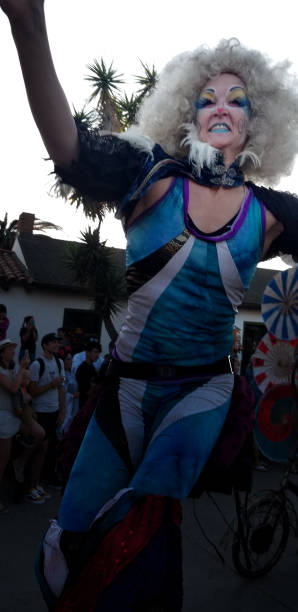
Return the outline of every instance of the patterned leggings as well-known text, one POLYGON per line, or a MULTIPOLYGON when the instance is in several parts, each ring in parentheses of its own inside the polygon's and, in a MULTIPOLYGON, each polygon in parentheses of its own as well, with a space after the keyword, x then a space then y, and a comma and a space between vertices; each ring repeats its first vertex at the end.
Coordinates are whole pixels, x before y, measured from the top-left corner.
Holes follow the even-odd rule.
POLYGON ((229 408, 234 379, 233 374, 224 374, 209 379, 163 382, 123 379, 107 382, 99 398, 95 413, 91 420, 65 490, 59 513, 58 522, 62 528, 71 531, 87 531, 94 520, 116 505, 121 497, 129 492, 138 498, 148 494, 159 495, 184 500, 194 485, 208 458, 220 433, 229 408))

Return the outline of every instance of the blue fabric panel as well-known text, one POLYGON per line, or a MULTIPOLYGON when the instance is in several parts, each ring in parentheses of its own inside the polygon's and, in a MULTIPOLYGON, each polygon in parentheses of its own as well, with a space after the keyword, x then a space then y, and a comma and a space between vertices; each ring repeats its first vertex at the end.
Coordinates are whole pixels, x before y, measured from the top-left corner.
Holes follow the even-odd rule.
POLYGON ((137 495, 145 495, 149 493, 168 496, 184 500, 194 485, 210 454, 219 435, 228 410, 230 401, 228 400, 221 406, 213 410, 183 418, 167 427, 153 442, 147 451, 143 461, 130 483, 135 489, 137 495))
POLYGON ((142 414, 144 425, 144 452, 152 436, 164 418, 173 407, 185 397, 191 393, 200 386, 200 382, 196 381, 192 382, 183 383, 171 381, 169 384, 156 382, 152 383, 148 382, 142 401, 142 414))
POLYGON ((146 257, 177 236, 185 229, 183 211, 183 186, 183 179, 177 179, 171 190, 167 192, 160 202, 151 208, 134 223, 128 231, 127 238, 126 263, 128 267, 135 262, 146 257))
POLYGON ((181 269, 155 303, 148 317, 144 328, 132 356, 133 360, 151 361, 154 353, 154 360, 164 363, 169 361, 173 364, 188 365, 210 363, 226 355, 230 352, 233 340, 231 331, 234 319, 234 312, 223 288, 218 263, 216 244, 196 240, 189 256, 181 269), (182 308, 176 309, 179 304, 183 304, 182 308))
POLYGON ((66 487, 60 508, 58 520, 61 528, 72 531, 83 531, 87 530, 100 508, 121 489, 128 486, 129 478, 129 473, 125 465, 112 445, 99 428, 93 415, 71 473, 70 478, 66 487))

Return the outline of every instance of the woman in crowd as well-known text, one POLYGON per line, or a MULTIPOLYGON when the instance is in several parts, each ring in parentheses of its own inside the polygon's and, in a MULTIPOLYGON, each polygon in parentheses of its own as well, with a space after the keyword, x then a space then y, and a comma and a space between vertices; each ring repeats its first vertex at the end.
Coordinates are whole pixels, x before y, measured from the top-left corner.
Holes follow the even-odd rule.
MULTIPOLYGON (((24 371, 29 364, 29 359, 26 355, 20 362, 19 367, 15 374, 14 356, 16 343, 11 342, 8 338, 0 341, 0 483, 1 485, 5 470, 11 455, 13 437, 20 430, 21 424, 21 420, 15 413, 13 403, 13 396, 16 395, 20 387, 24 371)), ((6 507, 4 501, 0 499, 0 512, 5 511, 6 507)))
POLYGON ((35 324, 34 316, 30 315, 25 317, 22 326, 20 330, 20 336, 21 346, 19 356, 20 361, 24 355, 25 351, 27 350, 29 354, 30 362, 34 361, 36 352, 36 344, 38 337, 38 333, 35 324))
MULTIPOLYGON (((29 364, 29 358, 26 354, 22 359, 16 371, 15 367, 14 358, 16 343, 11 342, 8 338, 0 342, 0 486, 3 479, 4 473, 11 456, 13 438, 19 432, 26 436, 28 433, 28 422, 23 420, 22 416, 16 408, 16 404, 15 399, 22 386, 25 371, 29 364)), ((32 420, 30 428, 32 435, 33 441, 29 448, 23 449, 20 454, 13 462, 13 466, 17 482, 24 483, 24 470, 30 460, 30 467, 28 477, 28 491, 25 497, 28 501, 37 504, 43 504, 48 495, 39 484, 39 480, 44 458, 44 450, 43 445, 44 431, 36 421, 32 420)), ((0 512, 6 512, 6 504, 0 498, 0 512)))
POLYGON ((221 42, 216 49, 201 48, 174 58, 162 73, 155 91, 144 101, 138 120, 139 126, 123 134, 102 134, 74 121, 54 69, 48 45, 42 0, 0 0, 0 4, 10 19, 32 111, 58 176, 80 194, 116 206, 116 216, 122 220, 127 236, 128 316, 120 331, 95 410, 65 490, 57 522, 52 522, 44 542, 44 565, 40 565, 47 595, 58 598, 56 610, 145 610, 157 603, 168 612, 180 611, 182 606, 180 531, 180 504, 192 489, 219 436, 229 408, 234 380, 230 361, 235 313, 252 278, 259 260, 283 252, 297 256, 298 203, 295 197, 254 185, 251 180, 274 182, 289 172, 298 149, 298 106, 297 81, 289 75, 287 63, 274 66, 258 52, 247 50, 235 40, 221 42))
MULTIPOLYGON (((28 435, 28 407, 26 406, 26 415, 23 414, 22 402, 15 402, 17 396, 22 397, 23 393, 22 388, 26 371, 30 362, 30 357, 26 353, 21 360, 16 370, 14 360, 16 343, 12 342, 8 339, 0 341, 0 485, 11 454, 13 437, 20 432, 20 439, 26 439, 28 435)), ((44 439, 45 433, 42 427, 31 417, 30 422, 30 431, 32 438, 31 444, 21 451, 17 458, 12 462, 16 481, 23 484, 25 479, 24 472, 29 462, 27 492, 24 499, 35 504, 43 504, 49 495, 40 484, 40 477, 45 455, 44 439)), ((0 498, 0 512, 6 512, 6 504, 0 498)))

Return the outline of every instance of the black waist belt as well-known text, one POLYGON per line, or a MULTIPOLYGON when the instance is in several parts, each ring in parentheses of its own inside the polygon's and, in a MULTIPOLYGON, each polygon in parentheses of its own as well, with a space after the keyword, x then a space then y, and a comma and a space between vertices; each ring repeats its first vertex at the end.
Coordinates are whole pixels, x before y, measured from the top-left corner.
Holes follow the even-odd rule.
POLYGON ((172 379, 202 376, 210 377, 221 374, 229 373, 233 373, 230 356, 227 356, 222 359, 212 363, 198 366, 181 366, 163 365, 141 362, 125 362, 112 359, 111 360, 106 371, 106 376, 120 377, 145 380, 150 379, 172 379))

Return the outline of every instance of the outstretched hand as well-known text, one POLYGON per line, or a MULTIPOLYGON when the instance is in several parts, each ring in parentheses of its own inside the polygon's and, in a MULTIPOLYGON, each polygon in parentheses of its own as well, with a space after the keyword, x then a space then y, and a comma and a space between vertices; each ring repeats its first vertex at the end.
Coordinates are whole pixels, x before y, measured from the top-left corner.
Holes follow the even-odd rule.
POLYGON ((0 0, 0 7, 7 16, 9 20, 21 19, 37 8, 41 8, 44 4, 44 0, 0 0))

